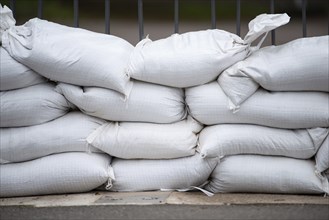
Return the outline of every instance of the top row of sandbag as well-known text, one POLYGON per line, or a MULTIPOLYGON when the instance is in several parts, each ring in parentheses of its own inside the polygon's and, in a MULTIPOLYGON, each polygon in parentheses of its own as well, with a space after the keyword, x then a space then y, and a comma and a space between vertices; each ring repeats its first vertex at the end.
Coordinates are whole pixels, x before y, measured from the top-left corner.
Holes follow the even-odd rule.
POLYGON ((93 32, 77 28, 68 27, 36 18, 30 20, 21 26, 15 26, 15 21, 9 8, 0 6, 0 14, 1 18, 0 31, 2 45, 12 57, 41 75, 52 80, 83 86, 95 86, 114 90, 128 96, 132 87, 130 77, 138 80, 180 88, 200 85, 215 80, 222 71, 237 62, 246 58, 253 50, 258 49, 260 45, 251 48, 251 43, 260 36, 276 28, 289 22, 289 16, 285 14, 261 14, 249 23, 249 31, 244 40, 234 34, 220 30, 210 30, 194 32, 179 35, 175 34, 167 38, 153 42, 147 38, 141 41, 135 48, 128 42, 118 37, 93 32))

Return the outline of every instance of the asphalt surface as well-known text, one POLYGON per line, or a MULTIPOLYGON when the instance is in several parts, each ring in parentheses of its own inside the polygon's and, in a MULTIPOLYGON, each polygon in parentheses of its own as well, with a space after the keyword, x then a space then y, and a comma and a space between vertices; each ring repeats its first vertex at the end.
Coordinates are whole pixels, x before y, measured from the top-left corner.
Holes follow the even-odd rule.
POLYGON ((323 197, 323 195, 314 195, 310 196, 294 195, 249 194, 217 194, 211 198, 199 192, 144 192, 122 193, 100 192, 94 192, 92 193, 28 197, 0 199, 0 220, 11 219, 109 219, 324 219, 329 220, 329 197, 323 197))
POLYGON ((163 206, 155 205, 149 206, 126 205, 122 206, 104 206, 82 207, 60 207, 42 208, 20 207, 1 207, 1 219, 57 219, 130 219, 263 219, 301 219, 319 219, 327 220, 329 216, 328 206, 311 205, 305 206, 301 205, 297 206, 291 205, 229 205, 213 206, 209 205, 203 206, 179 205, 165 205, 163 206))

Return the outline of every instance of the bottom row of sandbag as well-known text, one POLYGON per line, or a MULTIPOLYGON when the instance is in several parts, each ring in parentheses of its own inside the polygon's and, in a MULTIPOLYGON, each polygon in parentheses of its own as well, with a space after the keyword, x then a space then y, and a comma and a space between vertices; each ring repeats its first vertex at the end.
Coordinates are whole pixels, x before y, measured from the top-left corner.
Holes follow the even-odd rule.
POLYGON ((69 193, 87 192, 96 189, 100 190, 119 191, 177 190, 192 190, 201 187, 212 193, 241 192, 274 193, 285 193, 314 194, 329 193, 328 177, 314 172, 315 164, 313 160, 305 160, 283 157, 252 155, 242 155, 228 156, 221 159, 215 158, 202 158, 200 154, 176 159, 156 160, 128 160, 113 158, 107 154, 97 153, 70 152, 55 154, 25 162, 0 165, 0 197, 6 197, 69 193))

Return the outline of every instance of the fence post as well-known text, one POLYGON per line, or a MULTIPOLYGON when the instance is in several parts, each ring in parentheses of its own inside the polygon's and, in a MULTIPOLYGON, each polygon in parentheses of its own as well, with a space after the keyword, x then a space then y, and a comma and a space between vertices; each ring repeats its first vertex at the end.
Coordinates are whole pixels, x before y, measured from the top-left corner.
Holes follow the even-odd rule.
POLYGON ((74 2, 73 1, 74 7, 74 27, 79 27, 79 0, 73 0, 74 2))
POLYGON ((138 0, 138 15, 139 31, 139 38, 141 41, 144 37, 144 27, 143 12, 143 0, 138 0))
POLYGON ((236 9, 236 33, 239 37, 240 36, 241 24, 241 2, 240 0, 236 0, 236 6, 237 4, 236 9))
POLYGON ((179 31, 179 0, 174 0, 174 33, 178 33, 179 31))
POLYGON ((110 34, 110 0, 105 0, 105 32, 106 34, 110 34))
POLYGON ((303 37, 307 37, 307 29, 306 24, 307 20, 306 19, 306 12, 307 0, 302 0, 302 15, 303 31, 303 37))
POLYGON ((216 29, 216 0, 211 0, 211 27, 212 29, 216 29))
POLYGON ((42 19, 43 15, 43 0, 38 0, 38 18, 42 19))
MULTIPOLYGON (((275 13, 275 0, 271 0, 270 3, 270 13, 273 14, 275 13)), ((275 40, 276 42, 275 35, 275 30, 272 30, 271 33, 271 44, 274 45, 275 45, 275 40)))

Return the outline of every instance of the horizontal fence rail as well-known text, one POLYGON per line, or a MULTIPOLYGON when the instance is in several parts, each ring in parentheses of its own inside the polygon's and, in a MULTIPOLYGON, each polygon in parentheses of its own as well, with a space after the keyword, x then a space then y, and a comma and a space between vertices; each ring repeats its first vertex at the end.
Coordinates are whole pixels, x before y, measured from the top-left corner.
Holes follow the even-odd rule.
MULTIPOLYGON (((138 14, 139 38, 140 40, 144 38, 144 29, 143 4, 143 0, 138 0, 137 9, 138 14)), ((301 0, 302 27, 302 36, 305 37, 307 36, 307 18, 306 14, 307 8, 307 0, 301 0)), ((105 33, 110 35, 110 0, 104 0, 105 16, 105 33)), ((241 0, 236 0, 236 34, 240 36, 241 32, 241 0)), ((179 33, 179 0, 173 0, 174 14, 174 33, 179 33)), ((210 3, 211 26, 212 30, 216 28, 216 4, 217 4, 216 0, 206 0, 211 2, 210 3)), ((74 14, 73 23, 73 27, 79 27, 79 0, 73 0, 73 16, 74 14)), ((44 0, 38 0, 38 4, 37 17, 42 18, 43 16, 44 0)), ((269 13, 275 13, 275 0, 269 0, 269 13)), ((16 16, 16 0, 10 0, 10 4, 9 6, 13 12, 13 15, 16 16)), ((271 43, 275 46, 276 38, 274 29, 271 33, 271 43)))

